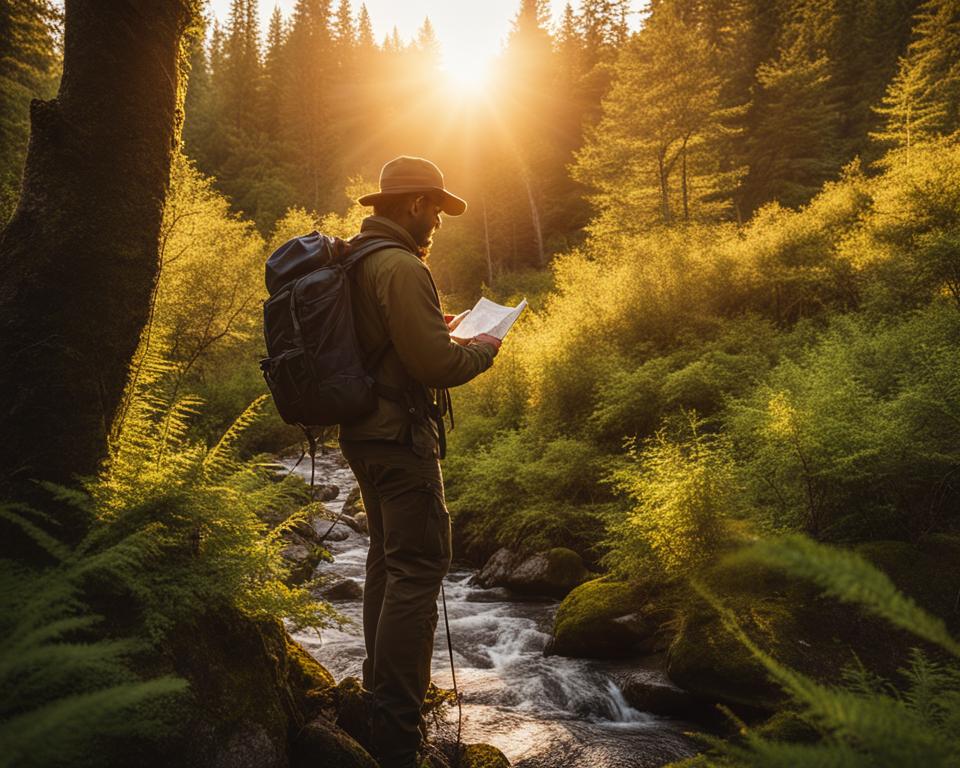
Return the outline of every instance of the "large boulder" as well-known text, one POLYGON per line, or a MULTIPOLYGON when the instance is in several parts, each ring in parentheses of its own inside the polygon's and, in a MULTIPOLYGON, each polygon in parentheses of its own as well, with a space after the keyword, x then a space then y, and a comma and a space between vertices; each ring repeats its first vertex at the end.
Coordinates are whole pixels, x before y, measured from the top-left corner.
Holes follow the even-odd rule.
POLYGON ((602 578, 581 584, 568 594, 561 604, 556 615, 550 652, 565 656, 595 658, 612 658, 651 653, 666 647, 669 637, 660 629, 664 623, 673 617, 672 612, 656 606, 657 590, 651 586, 612 581, 602 578))
POLYGON ((526 555, 504 548, 497 551, 487 562, 477 576, 477 583, 484 588, 503 587, 522 594, 563 597, 591 576, 578 553, 566 548, 556 548, 531 555, 526 555))
POLYGON ((321 665, 291 639, 279 622, 257 622, 227 608, 172 630, 165 646, 164 669, 189 681, 189 695, 176 708, 177 732, 164 740, 153 762, 138 755, 135 763, 148 766, 169 764, 169 755, 177 755, 176 764, 187 767, 244 768, 285 768, 289 765, 290 737, 319 712, 319 699, 332 688, 333 678, 321 665))
POLYGON ((637 669, 617 675, 616 682, 628 704, 639 711, 667 717, 679 718, 690 721, 715 720, 718 711, 712 706, 666 679, 662 671, 658 669, 637 669))

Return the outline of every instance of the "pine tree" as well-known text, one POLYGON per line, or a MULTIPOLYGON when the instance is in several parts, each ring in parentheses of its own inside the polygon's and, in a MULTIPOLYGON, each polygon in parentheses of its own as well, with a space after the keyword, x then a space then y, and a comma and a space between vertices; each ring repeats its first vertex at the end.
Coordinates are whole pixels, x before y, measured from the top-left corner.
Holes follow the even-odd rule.
POLYGON ((715 52, 694 26, 683 21, 676 7, 664 3, 649 17, 643 30, 624 47, 616 66, 614 83, 603 105, 603 117, 576 158, 575 177, 599 191, 594 200, 602 212, 620 222, 641 225, 656 222, 664 224, 723 215, 729 203, 729 174, 723 172, 717 147, 729 115, 720 102, 720 79, 713 70, 715 52))
POLYGON ((317 210, 326 210, 334 207, 334 201, 340 193, 340 173, 337 162, 336 127, 331 124, 332 111, 329 91, 336 75, 336 57, 333 50, 333 39, 330 26, 331 0, 297 0, 287 44, 286 79, 283 96, 283 120, 288 144, 294 153, 290 158, 293 175, 291 181, 297 191, 295 203, 317 210))
POLYGON ((357 30, 354 23, 350 0, 340 0, 334 21, 333 30, 333 38, 339 66, 342 73, 351 72, 353 68, 353 61, 357 45, 357 30))
POLYGON ((372 52, 376 47, 373 30, 372 22, 366 5, 362 3, 359 14, 357 25, 357 36, 358 46, 361 52, 366 53, 372 52))
POLYGON ((211 80, 211 72, 205 47, 206 32, 208 21, 204 18, 190 41, 190 60, 189 74, 184 102, 184 114, 183 141, 184 151, 202 167, 209 167, 210 162, 207 152, 210 141, 210 132, 216 123, 213 112, 213 96, 211 80))
POLYGON ((798 206, 810 200, 826 180, 839 172, 843 162, 843 149, 840 139, 840 107, 837 94, 831 83, 829 60, 824 54, 814 54, 799 35, 789 46, 782 50, 777 60, 761 65, 757 71, 758 88, 752 110, 750 134, 746 143, 750 170, 745 180, 743 193, 746 209, 751 211, 773 199, 786 206, 798 206))
POLYGON ((960 38, 960 2, 956 0, 926 0, 916 14, 912 38, 905 56, 901 59, 896 76, 888 88, 878 112, 886 118, 884 128, 873 137, 886 144, 906 148, 929 139, 954 134, 960 127, 960 38))

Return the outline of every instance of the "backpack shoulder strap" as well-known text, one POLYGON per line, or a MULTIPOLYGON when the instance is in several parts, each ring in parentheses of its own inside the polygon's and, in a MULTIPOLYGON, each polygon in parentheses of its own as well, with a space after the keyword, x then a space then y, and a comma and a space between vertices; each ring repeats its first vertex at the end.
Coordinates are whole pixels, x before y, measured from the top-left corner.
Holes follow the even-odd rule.
POLYGON ((351 244, 341 264, 343 269, 349 270, 367 256, 377 251, 392 247, 398 248, 412 253, 409 247, 397 240, 388 237, 376 236, 365 237, 359 236, 347 242, 351 244))

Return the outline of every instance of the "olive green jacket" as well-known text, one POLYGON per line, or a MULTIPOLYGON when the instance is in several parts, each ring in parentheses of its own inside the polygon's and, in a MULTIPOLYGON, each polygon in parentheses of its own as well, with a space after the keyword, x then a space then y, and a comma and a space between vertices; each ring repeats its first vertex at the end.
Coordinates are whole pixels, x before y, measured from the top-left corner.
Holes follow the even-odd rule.
MULTIPOLYGON (((367 354, 379 349, 388 337, 392 343, 379 366, 369 373, 381 384, 401 390, 418 381, 429 388, 431 398, 437 398, 436 391, 466 383, 492 365, 495 351, 491 345, 473 342, 465 347, 451 340, 434 283, 426 264, 410 251, 397 247, 380 250, 364 258, 351 272, 353 311, 360 345, 367 354)), ((412 418, 404 404, 381 397, 376 411, 359 421, 340 427, 340 438, 347 440, 388 440, 411 444, 415 452, 422 456, 438 456, 438 428, 435 421, 412 418)), ((418 248, 410 235, 403 227, 384 217, 371 216, 362 221, 361 234, 383 235, 405 243, 416 253, 418 248)))

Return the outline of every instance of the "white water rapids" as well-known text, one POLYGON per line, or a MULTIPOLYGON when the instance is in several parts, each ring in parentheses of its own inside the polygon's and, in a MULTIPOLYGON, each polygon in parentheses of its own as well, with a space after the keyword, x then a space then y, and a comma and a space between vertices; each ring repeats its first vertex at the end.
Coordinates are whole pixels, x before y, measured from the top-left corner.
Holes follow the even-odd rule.
MULTIPOLYGON (((463 738, 465 742, 485 742, 500 748, 516 768, 645 768, 664 764, 696 753, 695 743, 682 733, 690 726, 635 710, 625 701, 612 676, 619 669, 629 669, 630 662, 603 662, 542 655, 550 636, 557 601, 522 601, 499 589, 483 589, 470 585, 471 570, 453 569, 444 583, 459 688, 463 696, 463 738)), ((361 626, 361 600, 337 601, 334 606, 353 621, 343 630, 325 629, 320 639, 311 631, 294 635, 338 680, 347 675, 359 676, 364 653, 361 626)), ((363 584, 367 537, 350 531, 345 541, 327 543, 336 561, 321 564, 318 570, 363 584)), ((338 453, 317 457, 317 483, 334 484, 341 490, 336 500, 325 504, 336 515, 356 481, 338 453)), ((442 605, 433 653, 433 679, 440 687, 452 687, 442 605)), ((297 470, 309 481, 310 469, 307 459, 297 470)), ((318 529, 324 533, 330 522, 317 522, 318 529)))

